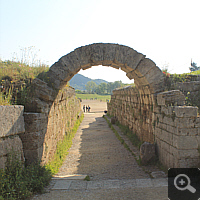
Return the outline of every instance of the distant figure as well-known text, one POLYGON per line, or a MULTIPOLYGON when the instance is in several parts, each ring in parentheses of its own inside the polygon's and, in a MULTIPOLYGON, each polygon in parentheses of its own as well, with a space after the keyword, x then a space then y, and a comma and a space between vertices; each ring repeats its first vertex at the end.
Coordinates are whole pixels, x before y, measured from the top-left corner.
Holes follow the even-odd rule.
POLYGON ((86 113, 88 111, 88 107, 86 105, 86 113))
POLYGON ((83 107, 83 111, 85 112, 85 104, 83 107))
POLYGON ((88 104, 88 112, 90 112, 90 106, 88 104))

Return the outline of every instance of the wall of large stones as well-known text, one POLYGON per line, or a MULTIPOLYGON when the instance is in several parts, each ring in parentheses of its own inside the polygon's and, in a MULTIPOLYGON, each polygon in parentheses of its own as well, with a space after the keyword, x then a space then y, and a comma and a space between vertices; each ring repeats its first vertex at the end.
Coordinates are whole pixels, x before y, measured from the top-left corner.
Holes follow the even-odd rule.
MULTIPOLYGON (((199 112, 200 110, 200 81, 192 81, 188 82, 181 82, 177 83, 172 86, 173 89, 177 89, 183 92, 183 93, 187 98, 187 99, 189 105, 194 105, 199 107, 199 112)), ((200 79, 200 76, 197 76, 198 80, 200 79)))
POLYGON ((18 155, 19 160, 24 160, 22 141, 18 135, 25 132, 24 123, 24 119, 23 114, 24 108, 25 107, 16 105, 17 106, 0 106, 0 168, 5 168, 7 159, 9 155, 15 153, 17 157, 18 155))
POLYGON ((140 140, 145 141, 152 143, 154 143, 153 128, 152 124, 154 119, 152 118, 153 116, 153 109, 154 104, 153 95, 152 95, 147 91, 146 93, 141 90, 139 90, 135 87, 133 87, 129 86, 129 87, 114 90, 111 99, 110 103, 108 103, 108 112, 111 116, 115 116, 121 124, 130 127, 128 128, 134 132, 140 139, 140 140))
POLYGON ((63 139, 64 135, 69 133, 70 130, 73 126, 75 122, 80 111, 80 102, 75 96, 75 89, 70 87, 66 87, 59 91, 53 103, 50 103, 50 108, 48 108, 48 104, 45 104, 47 112, 35 113, 30 113, 26 112, 24 113, 25 125, 25 133, 20 135, 23 142, 23 147, 24 153, 27 163, 30 163, 37 160, 41 160, 43 165, 44 164, 48 163, 53 157, 56 151, 57 145, 59 141, 63 139))
POLYGON ((170 167, 176 167, 180 168, 189 167, 200 167, 200 117, 198 117, 198 107, 185 106, 183 101, 184 96, 178 91, 174 90, 158 94, 157 100, 158 106, 157 113, 155 113, 154 131, 155 137, 155 141, 159 158, 159 159, 165 166, 170 167), (183 105, 174 105, 178 103, 183 105), (171 102, 169 99, 170 96, 171 102))
POLYGON ((108 114, 116 117, 121 124, 128 126, 130 130, 137 134, 140 140, 152 143, 154 143, 156 147, 156 152, 162 164, 168 168, 177 167, 200 167, 200 118, 198 115, 198 107, 185 106, 185 95, 179 90, 175 90, 158 93, 155 97, 150 94, 145 94, 136 88, 132 87, 128 87, 112 91, 113 93, 110 103, 108 103, 108 114))

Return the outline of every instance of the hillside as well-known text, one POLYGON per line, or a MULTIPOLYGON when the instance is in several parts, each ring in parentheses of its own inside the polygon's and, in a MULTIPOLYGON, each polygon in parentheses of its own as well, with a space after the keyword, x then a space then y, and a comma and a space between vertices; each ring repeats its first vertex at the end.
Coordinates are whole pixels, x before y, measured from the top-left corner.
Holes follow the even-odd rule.
POLYGON ((91 79, 80 74, 78 74, 74 75, 74 76, 69 82, 71 87, 72 86, 76 91, 77 89, 80 90, 86 90, 85 85, 88 83, 86 82, 92 81, 96 83, 98 85, 102 83, 108 83, 107 81, 100 79, 91 79))

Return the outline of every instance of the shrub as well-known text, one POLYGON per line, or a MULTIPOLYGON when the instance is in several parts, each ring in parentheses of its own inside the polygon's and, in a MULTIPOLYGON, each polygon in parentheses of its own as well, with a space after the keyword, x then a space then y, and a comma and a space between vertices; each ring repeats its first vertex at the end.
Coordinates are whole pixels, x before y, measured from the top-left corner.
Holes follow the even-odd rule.
POLYGON ((32 195, 34 193, 41 193, 46 185, 48 185, 48 184, 51 179, 51 173, 45 166, 41 166, 39 162, 37 163, 32 164, 28 166, 24 167, 23 163, 19 160, 16 154, 16 153, 13 152, 9 154, 5 170, 0 170, 0 199, 26 199, 32 195))
POLYGON ((28 92, 30 89, 29 85, 30 86, 32 79, 36 78, 37 76, 43 72, 47 72, 49 69, 49 67, 44 65, 36 66, 30 66, 26 64, 18 62, 8 61, 1 61, 0 59, 0 105, 12 105, 16 104, 25 105, 28 100, 29 96, 28 92))

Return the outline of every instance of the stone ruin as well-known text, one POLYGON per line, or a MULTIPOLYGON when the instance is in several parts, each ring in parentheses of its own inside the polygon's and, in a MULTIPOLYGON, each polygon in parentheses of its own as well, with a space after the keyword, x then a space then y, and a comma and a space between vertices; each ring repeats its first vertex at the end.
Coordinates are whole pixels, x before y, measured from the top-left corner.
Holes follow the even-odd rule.
MULTIPOLYGON (((165 78, 162 72, 153 61, 147 58, 142 54, 129 47, 117 44, 103 43, 98 43, 80 47, 64 56, 57 62, 51 66, 48 72, 40 74, 37 78, 32 81, 31 90, 31 98, 28 104, 25 105, 25 111, 23 115, 26 128, 18 133, 14 132, 10 135, 19 135, 14 137, 21 138, 25 158, 28 163, 38 160, 45 164, 52 159, 55 153, 58 141, 62 140, 63 136, 73 124, 77 117, 80 110, 80 102, 75 97, 75 93, 74 89, 70 87, 66 87, 67 83, 80 69, 84 70, 96 65, 110 66, 117 69, 121 68, 126 74, 129 79, 134 79, 135 87, 131 87, 115 90, 113 93, 111 101, 108 105, 108 113, 113 116, 121 123, 127 126, 136 133, 141 140, 152 144, 156 144, 156 151, 161 162, 168 167, 188 167, 199 163, 200 127, 199 117, 197 117, 197 107, 184 107, 185 95, 179 90, 175 90, 164 92, 165 87, 164 82, 165 78)), ((2 143, 11 137, 6 130, 1 136, 0 142, 2 143)), ((16 124, 15 121, 19 122, 17 118, 12 120, 12 125, 16 124)), ((0 152, 0 160, 6 156, 0 152)))

